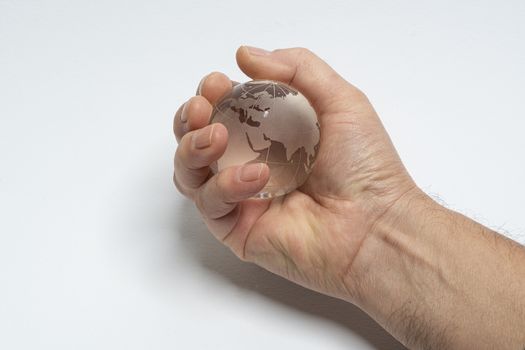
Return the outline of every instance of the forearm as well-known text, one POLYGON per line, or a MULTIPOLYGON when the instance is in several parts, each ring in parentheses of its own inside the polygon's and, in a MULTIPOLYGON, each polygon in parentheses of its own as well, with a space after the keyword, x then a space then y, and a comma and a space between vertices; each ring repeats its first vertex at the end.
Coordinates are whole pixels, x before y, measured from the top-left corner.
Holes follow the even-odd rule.
POLYGON ((421 192, 399 201, 376 224, 366 240, 354 262, 348 277, 354 285, 355 294, 352 301, 366 311, 396 337, 410 348, 421 349, 512 349, 523 350, 525 346, 525 249, 516 243, 459 214, 441 207, 421 192))

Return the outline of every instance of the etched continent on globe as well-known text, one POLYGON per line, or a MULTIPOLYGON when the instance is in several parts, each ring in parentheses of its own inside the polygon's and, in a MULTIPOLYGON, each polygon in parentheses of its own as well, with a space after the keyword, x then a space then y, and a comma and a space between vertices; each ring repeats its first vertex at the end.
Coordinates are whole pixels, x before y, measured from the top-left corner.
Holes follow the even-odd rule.
POLYGON ((212 167, 212 171, 216 172, 230 166, 262 162, 268 164, 270 171, 270 178, 264 189, 255 196, 259 198, 269 198, 283 195, 292 191, 303 184, 311 171, 319 149, 320 139, 320 128, 315 111, 303 95, 291 87, 283 83, 265 80, 256 80, 234 86, 231 92, 225 96, 215 105, 210 122, 219 122, 225 125, 229 134, 228 144, 225 153, 212 167))

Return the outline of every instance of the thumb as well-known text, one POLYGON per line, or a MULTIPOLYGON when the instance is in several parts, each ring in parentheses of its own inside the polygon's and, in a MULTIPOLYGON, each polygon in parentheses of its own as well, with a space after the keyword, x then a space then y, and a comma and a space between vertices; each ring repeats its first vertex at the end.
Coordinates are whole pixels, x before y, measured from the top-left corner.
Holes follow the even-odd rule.
POLYGON ((238 65, 243 72, 253 79, 267 79, 283 82, 295 88, 305 95, 319 115, 326 113, 340 112, 346 109, 364 95, 358 89, 346 81, 325 62, 309 50, 302 48, 292 48, 269 51, 258 48, 246 46, 242 46, 237 50, 236 57, 238 65))

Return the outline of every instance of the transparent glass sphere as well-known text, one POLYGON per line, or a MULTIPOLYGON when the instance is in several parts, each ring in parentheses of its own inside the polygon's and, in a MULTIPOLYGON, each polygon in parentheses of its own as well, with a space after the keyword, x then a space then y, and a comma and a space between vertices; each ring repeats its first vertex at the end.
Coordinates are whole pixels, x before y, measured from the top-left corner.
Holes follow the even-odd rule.
POLYGON ((295 89, 283 83, 266 80, 255 80, 234 86, 231 92, 222 98, 214 107, 210 123, 220 122, 226 127, 229 133, 228 145, 224 154, 211 168, 215 173, 227 167, 252 163, 266 163, 270 169, 270 178, 264 189, 255 196, 259 198, 269 198, 287 194, 303 184, 311 171, 319 149, 320 139, 320 127, 315 111, 305 97, 295 89))

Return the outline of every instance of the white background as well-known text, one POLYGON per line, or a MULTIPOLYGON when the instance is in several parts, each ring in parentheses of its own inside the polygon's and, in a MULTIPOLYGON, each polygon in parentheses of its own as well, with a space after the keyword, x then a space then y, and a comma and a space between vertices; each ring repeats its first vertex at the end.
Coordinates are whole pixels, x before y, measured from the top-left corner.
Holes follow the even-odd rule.
POLYGON ((247 80, 235 65, 234 52, 241 43, 270 48, 305 46, 318 53, 348 79, 365 90, 376 107, 409 170, 421 187, 443 199, 448 205, 524 242, 525 176, 525 92, 525 1, 230 1, 46 1, 0 0, 0 349, 398 349, 402 347, 358 309, 344 302, 313 293, 236 259, 207 233, 195 210, 172 187, 172 156, 176 147, 171 130, 172 114, 194 91, 202 75, 220 69, 236 80, 247 80))

